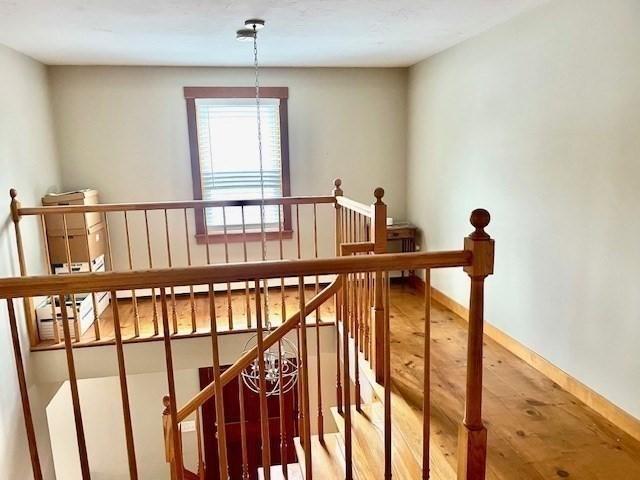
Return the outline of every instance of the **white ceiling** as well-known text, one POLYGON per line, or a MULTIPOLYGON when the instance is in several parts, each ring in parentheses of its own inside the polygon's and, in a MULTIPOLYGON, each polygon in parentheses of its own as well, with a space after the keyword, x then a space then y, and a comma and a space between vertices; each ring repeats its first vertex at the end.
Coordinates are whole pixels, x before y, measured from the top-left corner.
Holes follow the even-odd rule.
POLYGON ((241 66, 250 63, 250 46, 236 41, 235 34, 245 18, 258 17, 267 20, 267 26, 260 36, 261 62, 266 66, 408 66, 506 20, 547 0, 0 0, 0 42, 47 64, 241 66))

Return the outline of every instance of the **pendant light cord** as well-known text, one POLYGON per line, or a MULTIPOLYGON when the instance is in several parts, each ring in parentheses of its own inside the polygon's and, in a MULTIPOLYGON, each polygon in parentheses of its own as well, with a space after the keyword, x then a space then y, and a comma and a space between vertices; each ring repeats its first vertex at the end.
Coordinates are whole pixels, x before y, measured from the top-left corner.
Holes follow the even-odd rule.
MULTIPOLYGON (((257 127, 258 149, 260 176, 260 191, 261 195, 260 212, 261 235, 262 261, 266 260, 267 254, 265 219, 265 199, 264 176, 262 137, 261 106, 260 91, 258 53, 257 38, 258 34, 256 25, 254 23, 253 28, 254 33, 253 38, 254 67, 255 73, 255 93, 257 117, 257 127)), ((268 332, 271 328, 269 313, 268 288, 267 280, 263 279, 264 310, 265 314, 265 327, 268 332)))

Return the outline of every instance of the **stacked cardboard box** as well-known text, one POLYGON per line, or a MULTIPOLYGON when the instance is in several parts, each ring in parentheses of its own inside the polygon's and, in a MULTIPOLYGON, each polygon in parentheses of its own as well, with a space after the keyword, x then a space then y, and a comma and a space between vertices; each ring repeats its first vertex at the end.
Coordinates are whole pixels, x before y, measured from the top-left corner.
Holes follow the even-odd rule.
MULTIPOLYGON (((50 259, 50 264, 67 264, 70 256, 71 263, 86 262, 91 261, 106 253, 106 247, 107 241, 105 227, 101 213, 97 212, 86 212, 88 213, 60 214, 51 213, 45 215, 45 220, 50 259)), ((93 205, 98 203, 98 194, 96 190, 89 189, 57 194, 48 194, 41 199, 44 206, 93 205)))

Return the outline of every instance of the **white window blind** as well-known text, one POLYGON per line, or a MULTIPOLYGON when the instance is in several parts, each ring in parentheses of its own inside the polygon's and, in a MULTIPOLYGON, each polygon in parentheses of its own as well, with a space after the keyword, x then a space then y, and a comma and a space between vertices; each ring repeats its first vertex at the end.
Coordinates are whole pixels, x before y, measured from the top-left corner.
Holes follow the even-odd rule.
MULTIPOLYGON (((259 199, 261 194, 261 180, 258 150, 257 125, 257 109, 255 99, 247 98, 229 99, 196 99, 197 126, 202 190, 204 200, 259 199)), ((282 197, 282 183, 279 99, 266 98, 261 100, 260 114, 262 135, 263 167, 264 198, 282 197)), ((220 230, 223 225, 222 208, 209 208, 207 212, 207 224, 210 229, 220 230)), ((241 211, 238 206, 225 209, 227 227, 235 229, 242 225, 241 211)), ((245 223, 249 228, 260 227, 260 207, 244 207, 245 223)), ((265 206, 265 224, 269 227, 278 227, 278 206, 265 206)))

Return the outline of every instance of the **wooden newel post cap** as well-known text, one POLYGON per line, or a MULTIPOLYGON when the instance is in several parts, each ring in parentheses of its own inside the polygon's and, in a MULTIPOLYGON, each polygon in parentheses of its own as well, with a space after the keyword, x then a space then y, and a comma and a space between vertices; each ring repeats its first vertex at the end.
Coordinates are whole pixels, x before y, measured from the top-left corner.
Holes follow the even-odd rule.
POLYGON ((470 234, 470 238, 475 239, 487 239, 491 237, 486 233, 484 229, 489 225, 491 219, 490 214, 487 210, 483 209, 475 209, 471 214, 470 218, 470 222, 475 229, 475 231, 470 234))
POLYGON ((384 195, 385 192, 383 188, 381 187, 379 187, 374 190, 374 195, 376 199, 376 203, 382 203, 382 199, 384 195))
POLYGON ((17 224, 20 220, 20 215, 18 211, 20 207, 20 203, 17 199, 18 192, 15 188, 11 188, 9 192, 11 200, 10 207, 12 221, 17 224))
POLYGON ((163 412, 164 415, 168 415, 169 413, 169 408, 171 404, 170 396, 169 395, 165 395, 162 400, 163 404, 163 405, 165 408, 163 412))
POLYGON ((343 192, 341 188, 342 182, 343 181, 339 178, 336 178, 334 181, 334 188, 333 192, 334 196, 339 196, 343 194, 343 192))
POLYGON ((470 222, 475 229, 464 241, 465 250, 472 252, 473 258, 472 264, 463 268, 471 277, 484 277, 493 274, 494 258, 495 242, 484 229, 489 225, 491 216, 488 211, 484 209, 476 209, 471 213, 470 222))

